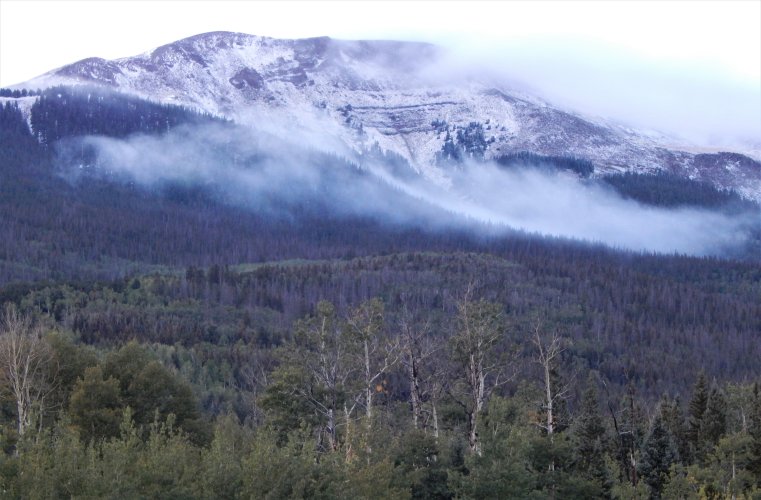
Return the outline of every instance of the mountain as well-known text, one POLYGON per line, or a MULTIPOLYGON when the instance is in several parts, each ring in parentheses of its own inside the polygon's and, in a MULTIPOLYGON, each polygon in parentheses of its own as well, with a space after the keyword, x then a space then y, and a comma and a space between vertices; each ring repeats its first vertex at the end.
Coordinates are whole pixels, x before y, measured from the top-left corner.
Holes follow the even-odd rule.
MULTIPOLYGON (((579 116, 486 80, 456 76, 439 48, 425 44, 269 39, 215 32, 184 40, 131 59, 81 61, 0 94, 0 346, 19 345, 20 330, 31 334, 23 344, 35 361, 30 391, 13 391, 13 377, 0 377, 0 388, 15 398, 0 411, 0 480, 5 498, 52 497, 220 497, 410 497, 608 498, 616 491, 647 491, 654 499, 684 485, 686 470, 695 489, 752 492, 760 477, 751 459, 761 400, 755 390, 761 356, 761 214, 758 204, 717 186, 736 186, 753 195, 756 161, 736 152, 700 154, 666 148, 665 140, 579 116), (737 482, 726 471, 729 451, 737 455, 737 482), (672 458, 655 469, 661 448, 672 458), (699 425, 701 437, 684 431, 699 425)), ((0 351, 0 371, 13 371, 13 362, 0 351)))
POLYGON ((343 41, 325 37, 294 40, 276 39, 237 33, 215 32, 189 37, 134 57, 112 60, 89 58, 52 71, 15 87, 33 89, 62 85, 88 84, 102 86, 163 103, 175 103, 243 123, 257 123, 287 131, 294 127, 328 136, 358 153, 377 143, 380 148, 401 156, 426 178, 444 187, 453 181, 442 159, 455 156, 495 159, 521 152, 583 159, 593 163, 595 176, 626 172, 665 172, 731 189, 750 199, 761 200, 761 163, 738 152, 695 152, 686 147, 675 147, 673 138, 647 133, 565 111, 484 76, 448 64, 445 50, 431 44, 389 41, 343 41))

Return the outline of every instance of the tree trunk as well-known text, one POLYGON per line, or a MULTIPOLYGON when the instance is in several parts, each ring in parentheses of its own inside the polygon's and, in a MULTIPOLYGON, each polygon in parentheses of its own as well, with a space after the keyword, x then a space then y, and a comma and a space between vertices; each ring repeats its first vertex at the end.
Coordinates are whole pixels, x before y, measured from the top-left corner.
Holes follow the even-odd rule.
POLYGON ((371 373, 370 358, 368 340, 363 341, 364 352, 366 392, 366 409, 367 425, 369 429, 371 427, 372 409, 373 387, 372 388, 373 378, 371 373))
POLYGON ((438 423, 437 408, 435 402, 432 403, 432 407, 433 429, 434 436, 438 441, 439 435, 439 428, 438 423))
POLYGON ((351 426, 350 413, 348 407, 344 403, 344 416, 346 424, 346 428, 345 443, 346 445, 345 460, 348 464, 352 461, 354 456, 351 439, 352 439, 351 430, 352 424, 351 426))
POLYGON ((417 363, 415 357, 411 355, 410 358, 410 398, 412 409, 414 429, 419 429, 420 427, 422 409, 421 406, 421 400, 419 378, 417 363))
POLYGON ((469 445, 471 452, 481 455, 480 445, 478 440, 477 427, 477 419, 478 413, 474 410, 468 412, 468 431, 469 429, 468 437, 469 445))
MULTIPOLYGON (((545 376, 546 402, 546 427, 550 443, 554 443, 554 427, 553 404, 554 396, 553 398, 549 364, 545 364, 544 368, 545 376)), ((548 468, 550 472, 555 470, 554 460, 551 460, 548 468)))
POLYGON ((328 421, 326 425, 326 429, 329 443, 330 451, 334 451, 337 449, 336 436, 336 429, 334 411, 332 408, 328 410, 328 421))
POLYGON ((17 397, 17 410, 18 414, 17 427, 17 432, 20 437, 24 435, 25 431, 28 426, 28 417, 25 403, 22 397, 17 397))
POLYGON ((472 407, 468 415, 469 440, 470 450, 480 456, 480 448, 478 440, 477 425, 477 419, 483 405, 483 395, 484 389, 483 384, 484 380, 480 365, 473 354, 471 355, 470 364, 470 375, 472 395, 473 395, 472 407))
POLYGON ((554 398, 552 392, 551 379, 549 365, 545 365, 544 369, 545 375, 546 408, 546 429, 552 443, 554 430, 553 405, 554 398))
MULTIPOLYGON (((545 341, 540 334, 540 325, 536 324, 533 341, 538 351, 537 362, 541 365, 543 372, 543 379, 545 393, 544 398, 543 405, 545 413, 545 422, 542 426, 545 430, 551 444, 554 443, 554 434, 556 429, 555 422, 555 408, 554 401, 563 395, 566 389, 563 388, 553 387, 552 372, 553 367, 564 350, 562 338, 554 331, 548 341, 545 341)), ((548 468, 550 472, 555 470, 555 465, 554 461, 550 461, 548 468)))

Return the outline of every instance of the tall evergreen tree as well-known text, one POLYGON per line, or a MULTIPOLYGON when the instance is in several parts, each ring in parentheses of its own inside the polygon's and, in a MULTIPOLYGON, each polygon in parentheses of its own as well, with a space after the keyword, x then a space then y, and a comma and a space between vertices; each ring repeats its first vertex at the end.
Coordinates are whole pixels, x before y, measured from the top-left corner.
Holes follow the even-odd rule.
POLYGON ((663 420, 664 425, 671 435, 677 447, 681 461, 686 461, 690 455, 689 450, 689 445, 687 441, 687 427, 681 405, 678 397, 672 400, 665 394, 660 403, 663 420))
POLYGON ((692 460, 699 462, 703 459, 702 447, 703 437, 703 423, 708 404, 709 392, 705 374, 701 372, 693 389, 693 395, 689 405, 689 417, 687 433, 687 439, 689 444, 692 460))
POLYGON ((580 413, 576 420, 574 436, 574 449, 576 468, 584 478, 590 481, 600 488, 600 493, 608 496, 612 483, 605 462, 605 450, 606 432, 599 409, 598 396, 594 381, 590 381, 582 398, 580 413))
POLYGON ((652 424, 648 435, 642 447, 642 453, 639 470, 642 478, 651 489, 652 498, 660 498, 663 486, 666 481, 671 465, 678 461, 678 453, 672 438, 664 424, 660 409, 652 424))
POLYGON ((99 440, 118 436, 120 430, 119 426, 123 419, 123 411, 124 405, 120 394, 119 381, 112 377, 104 380, 102 367, 96 366, 86 369, 83 376, 76 385, 72 393, 68 411, 73 425, 77 428, 83 441, 88 442, 92 439, 99 440))
POLYGON ((714 447, 722 436, 726 433, 727 413, 727 406, 726 399, 721 391, 715 385, 711 391, 708 401, 702 428, 704 453, 708 451, 714 447))

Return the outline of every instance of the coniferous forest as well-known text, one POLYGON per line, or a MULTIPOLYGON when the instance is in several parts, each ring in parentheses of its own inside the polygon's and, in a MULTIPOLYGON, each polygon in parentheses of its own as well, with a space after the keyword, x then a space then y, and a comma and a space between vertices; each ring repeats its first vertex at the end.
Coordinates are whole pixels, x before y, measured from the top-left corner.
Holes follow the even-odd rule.
MULTIPOLYGON (((267 210, 235 204, 213 186, 168 181, 147 188, 98 167, 96 154, 80 136, 123 137, 158 135, 198 124, 235 125, 190 110, 100 91, 61 88, 0 94, 10 98, 0 109, 0 441, 0 489, 11 498, 761 498, 761 231, 727 255, 704 257, 642 253, 520 232, 472 231, 464 227, 428 227, 366 213, 338 212, 321 196, 269 200, 267 210), (36 98, 27 117, 13 100, 36 98)), ((648 206, 711 208, 731 214, 758 207, 736 194, 668 175, 623 175, 591 180, 591 165, 579 159, 518 153, 498 160, 501 167, 568 170, 648 206)), ((359 182, 374 182, 344 159, 313 152, 314 162, 331 177, 339 167, 359 182)), ((477 123, 449 142, 454 149, 479 136, 477 123)), ((404 171, 403 159, 386 157, 393 168, 404 171)))

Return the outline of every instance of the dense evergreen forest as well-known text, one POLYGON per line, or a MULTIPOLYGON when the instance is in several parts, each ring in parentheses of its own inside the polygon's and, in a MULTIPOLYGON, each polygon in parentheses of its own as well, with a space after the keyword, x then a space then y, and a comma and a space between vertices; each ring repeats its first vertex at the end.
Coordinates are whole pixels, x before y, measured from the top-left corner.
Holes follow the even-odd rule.
MULTIPOLYGON (((37 98, 28 121, 12 100, 0 108, 0 380, 2 384, 0 486, 9 498, 107 497, 141 498, 761 498, 761 272, 758 239, 729 259, 624 252, 573 241, 525 234, 423 227, 351 213, 333 213, 320 199, 289 201, 276 213, 238 208, 210 189, 176 184, 149 189, 97 175, 74 179, 61 172, 61 146, 83 134, 121 137, 136 133, 159 134, 190 124, 222 121, 192 111, 98 91, 58 88, 6 97, 37 98)), ((738 213, 752 205, 736 195, 675 177, 626 175, 600 180, 623 195, 651 205, 704 207, 738 213)), ((519 153, 499 161, 503 168, 557 168, 588 177, 590 165, 580 160, 519 153)), ((465 148, 479 136, 477 123, 454 137, 452 145, 465 148)), ((64 161, 87 165, 93 153, 67 146, 64 161)), ((392 157, 390 168, 404 172, 403 159, 392 157)))

